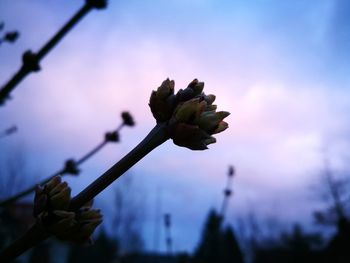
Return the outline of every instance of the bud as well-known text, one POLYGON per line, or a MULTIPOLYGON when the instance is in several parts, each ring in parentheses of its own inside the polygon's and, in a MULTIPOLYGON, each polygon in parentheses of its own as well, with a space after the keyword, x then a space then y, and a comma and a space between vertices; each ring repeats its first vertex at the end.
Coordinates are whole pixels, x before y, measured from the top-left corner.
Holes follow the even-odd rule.
POLYGON ((194 150, 202 150, 207 149, 207 145, 217 142, 216 140, 212 135, 223 131, 228 128, 228 124, 223 120, 231 113, 224 111, 216 111, 217 106, 212 104, 215 100, 215 95, 205 95, 203 92, 204 83, 194 79, 185 90, 180 90, 177 95, 176 95, 179 101, 187 98, 189 99, 181 102, 180 101, 174 111, 169 128, 169 133, 175 144, 181 146, 194 150))
POLYGON ((105 141, 108 142, 119 142, 119 133, 116 131, 112 132, 107 132, 105 135, 105 141))
POLYGON ((123 123, 124 125, 129 126, 134 126, 135 124, 134 120, 133 119, 133 118, 130 113, 125 111, 126 112, 122 112, 121 117, 122 115, 123 123))
POLYGON ((37 223, 46 229, 50 233, 59 239, 64 240, 69 240, 78 243, 83 243, 92 242, 90 237, 95 229, 102 221, 102 217, 100 210, 92 209, 91 207, 92 203, 88 204, 77 211, 68 211, 71 198, 70 196, 71 191, 66 182, 61 182, 61 178, 57 176, 52 179, 43 187, 37 187, 34 203, 34 215, 37 219, 37 223))
POLYGON ((87 5, 97 9, 103 9, 107 7, 107 0, 86 0, 86 3, 87 5))
POLYGON ((80 172, 80 170, 79 170, 76 162, 72 159, 68 159, 65 163, 64 172, 65 173, 73 175, 78 175, 80 172))
POLYGON ((62 182, 60 176, 56 176, 47 183, 44 187, 38 186, 36 190, 34 201, 34 216, 39 216, 39 214, 45 212, 43 211, 64 210, 69 207, 71 196, 71 190, 68 186, 66 182, 62 182))
POLYGON ((51 216, 44 219, 44 222, 46 226, 47 231, 51 233, 57 238, 61 240, 69 240, 73 229, 77 226, 77 222, 75 219, 75 213, 61 210, 56 210, 52 212, 51 216), (50 220, 51 222, 48 221, 50 220))
POLYGON ((8 42, 11 43, 15 42, 19 36, 19 33, 16 31, 9 31, 11 32, 7 32, 4 37, 3 39, 8 42))
POLYGON ((230 189, 225 189, 224 191, 224 195, 227 197, 231 196, 232 192, 230 189))
POLYGON ((234 176, 235 172, 235 170, 233 166, 231 165, 230 164, 228 172, 228 176, 230 177, 234 176))
POLYGON ((188 86, 185 90, 180 89, 176 95, 177 101, 180 102, 186 101, 198 96, 202 95, 202 93, 204 86, 204 82, 200 82, 196 79, 194 79, 188 86))
POLYGON ((192 150, 202 150, 207 149, 207 145, 211 144, 216 142, 216 139, 208 134, 197 126, 191 125, 184 123, 177 123, 169 132, 171 137, 176 145, 188 148, 192 150))
POLYGON ((36 72, 41 70, 39 69, 41 69, 39 64, 39 60, 36 54, 29 50, 25 52, 24 53, 22 57, 23 66, 26 70, 36 72))
POLYGON ((76 227, 74 235, 72 235, 72 239, 71 240, 76 243, 82 243, 80 244, 88 243, 92 243, 91 236, 96 228, 97 228, 97 226, 101 224, 103 220, 99 209, 91 209, 91 207, 86 207, 79 210, 76 217, 78 221, 78 226, 76 227))
POLYGON ((176 105, 176 98, 174 94, 174 86, 175 84, 173 80, 166 79, 157 90, 158 91, 152 91, 149 104, 150 107, 153 115, 157 122, 163 122, 168 121, 171 117, 176 105))

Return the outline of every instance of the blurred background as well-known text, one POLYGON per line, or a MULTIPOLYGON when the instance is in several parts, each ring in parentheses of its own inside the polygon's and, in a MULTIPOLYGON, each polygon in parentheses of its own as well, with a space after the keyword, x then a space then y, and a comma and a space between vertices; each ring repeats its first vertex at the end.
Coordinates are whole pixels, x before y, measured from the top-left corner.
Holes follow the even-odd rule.
MULTIPOLYGON (((41 71, 30 75, 21 82, 0 110, 0 130, 4 136, 0 138, 1 185, 0 197, 4 199, 52 174, 63 166, 66 159, 77 159, 103 139, 105 132, 116 129, 121 122, 120 112, 129 111, 136 122, 135 127, 125 127, 120 132, 120 141, 116 144, 109 144, 81 166, 79 176, 66 176, 74 196, 133 148, 156 123, 148 107, 149 95, 167 78, 175 79, 175 90, 186 87, 195 77, 205 82, 205 93, 216 94, 218 109, 232 113, 227 119, 230 129, 216 136, 217 141, 208 151, 196 152, 175 146, 170 140, 140 161, 120 179, 96 198, 95 205, 103 210, 104 222, 95 235, 112 243, 112 254, 125 255, 138 254, 154 256, 151 262, 175 262, 175 258, 187 263, 195 255, 203 262, 290 262, 285 260, 273 261, 277 256, 260 261, 269 252, 294 253, 297 246, 305 257, 327 250, 333 240, 337 244, 341 231, 349 231, 348 220, 349 134, 350 92, 349 88, 350 2, 346 0, 279 1, 275 0, 175 0, 169 1, 111 0, 105 10, 91 10, 40 63, 41 71), (226 233, 231 231, 236 260, 201 259, 201 251, 215 251, 205 245, 205 229, 226 233), (231 165, 235 169, 229 185, 231 195, 225 191, 231 165), (15 125, 18 129, 14 132, 5 132, 15 125), (222 203, 228 201, 223 213, 222 203)), ((35 53, 84 5, 84 1, 2 0, 0 4, 1 37, 7 32, 18 31, 18 40, 0 42, 0 88, 20 68, 22 53, 30 48, 35 53)), ((19 200, 18 205, 30 204, 33 196, 19 200)), ((62 243, 55 248, 70 254, 62 243)), ((134 262, 149 262, 144 258, 134 262)))

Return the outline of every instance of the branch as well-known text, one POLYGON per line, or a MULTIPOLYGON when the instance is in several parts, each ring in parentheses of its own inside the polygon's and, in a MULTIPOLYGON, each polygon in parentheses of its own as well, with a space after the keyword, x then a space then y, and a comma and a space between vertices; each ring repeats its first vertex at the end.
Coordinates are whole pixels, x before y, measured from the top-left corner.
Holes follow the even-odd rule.
POLYGON ((90 158, 105 146, 108 142, 112 141, 117 142, 118 140, 117 135, 122 128, 127 125, 132 126, 127 124, 123 120, 123 123, 113 132, 106 134, 105 139, 77 161, 71 159, 67 160, 64 167, 45 179, 38 183, 20 192, 15 195, 4 200, 0 200, 0 207, 3 207, 12 203, 23 197, 28 195, 33 192, 34 192, 38 184, 43 185, 49 181, 56 176, 62 176, 68 174, 75 174, 75 175, 79 173, 78 166, 82 164, 90 158), (112 140, 111 135, 115 135, 115 140, 112 140))
POLYGON ((105 8, 107 4, 106 1, 108 0, 86 0, 85 4, 53 37, 39 50, 36 54, 29 50, 24 53, 22 59, 23 64, 19 70, 14 75, 0 90, 0 105, 4 104, 5 100, 9 99, 11 93, 14 89, 29 73, 34 72, 40 71, 40 61, 50 52, 52 48, 56 46, 59 42, 88 12, 95 8, 100 9, 105 8))
MULTIPOLYGON (((167 125, 163 123, 161 124, 157 124, 145 138, 130 152, 123 158, 97 179, 76 196, 72 199, 69 210, 74 211, 78 209, 95 197, 140 160, 157 147, 169 139, 167 132, 167 125)), ((37 224, 34 224, 24 235, 0 253, 0 262, 4 263, 9 262, 26 251, 27 250, 36 245, 50 236, 44 229, 37 224)))

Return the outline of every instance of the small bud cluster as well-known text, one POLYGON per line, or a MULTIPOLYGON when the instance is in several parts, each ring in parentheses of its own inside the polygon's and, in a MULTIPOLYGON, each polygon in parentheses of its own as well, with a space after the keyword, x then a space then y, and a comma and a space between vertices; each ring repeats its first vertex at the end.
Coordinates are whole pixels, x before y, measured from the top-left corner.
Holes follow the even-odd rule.
POLYGON ((206 95, 203 93, 204 83, 200 82, 196 79, 191 82, 185 90, 181 89, 174 95, 174 89, 175 83, 167 78, 157 90, 152 92, 149 105, 157 123, 164 122, 169 122, 169 134, 176 145, 186 147, 193 150, 206 150, 208 145, 217 141, 212 135, 223 131, 228 128, 228 124, 222 120, 229 115, 229 112, 223 111, 216 112, 217 106, 212 104, 215 100, 215 95, 206 95))
POLYGON ((129 112, 125 111, 123 112, 122 112, 121 116, 123 120, 123 124, 126 126, 130 126, 131 127, 135 125, 135 124, 134 120, 132 116, 129 112))
POLYGON ((107 132, 105 135, 105 141, 108 142, 119 142, 120 138, 119 137, 119 133, 116 131, 112 131, 114 132, 107 132))
POLYGON ((78 166, 74 159, 69 159, 65 162, 64 171, 65 173, 73 175, 79 175, 80 171, 78 168, 78 166))
POLYGON ((71 199, 71 190, 66 182, 62 182, 60 177, 56 176, 43 187, 37 187, 34 202, 34 215, 37 219, 37 221, 45 230, 62 240, 68 240, 77 243, 90 243, 92 234, 96 228, 102 221, 102 215, 100 214, 100 210, 92 209, 90 203, 76 211, 69 211, 69 207, 71 199))

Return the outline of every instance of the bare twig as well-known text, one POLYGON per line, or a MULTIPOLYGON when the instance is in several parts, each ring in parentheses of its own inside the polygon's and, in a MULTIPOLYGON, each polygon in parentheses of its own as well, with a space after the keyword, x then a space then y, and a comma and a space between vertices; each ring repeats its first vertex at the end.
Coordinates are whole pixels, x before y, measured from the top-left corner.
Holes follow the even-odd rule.
POLYGON ((56 46, 59 42, 80 20, 90 11, 95 8, 100 9, 105 8, 107 4, 107 0, 86 0, 84 5, 62 28, 40 49, 36 54, 29 50, 24 53, 22 59, 23 64, 19 70, 14 75, 0 90, 0 105, 4 103, 9 97, 14 88, 31 72, 36 72, 40 70, 40 61, 49 53, 52 48, 56 46))
MULTIPOLYGON (((123 158, 97 179, 71 200, 70 211, 75 211, 91 200, 117 179, 124 173, 154 149, 169 139, 167 132, 167 126, 164 122, 156 125, 146 137, 130 152, 123 158)), ((25 235, 20 238, 0 253, 0 262, 4 263, 9 262, 30 248, 36 245, 50 236, 46 231, 36 224, 34 224, 25 235)))
POLYGON ((124 120, 123 123, 113 132, 106 134, 105 139, 86 154, 79 159, 80 160, 75 161, 71 159, 67 160, 63 168, 59 170, 50 176, 46 178, 37 184, 32 186, 27 189, 20 192, 15 195, 4 200, 0 201, 0 207, 2 207, 10 204, 25 196, 29 195, 30 193, 34 192, 38 184, 43 185, 49 181, 56 176, 62 176, 66 174, 73 174, 75 175, 79 173, 78 166, 82 164, 90 158, 105 146, 108 142, 112 141, 111 135, 114 135, 115 142, 119 141, 118 140, 118 134, 121 129, 127 125, 124 120))
POLYGON ((227 182, 226 187, 223 192, 224 196, 221 208, 221 210, 220 214, 221 220, 223 220, 226 213, 227 208, 229 199, 232 193, 231 186, 232 188, 232 179, 235 173, 234 167, 233 166, 229 166, 227 177, 227 182))

